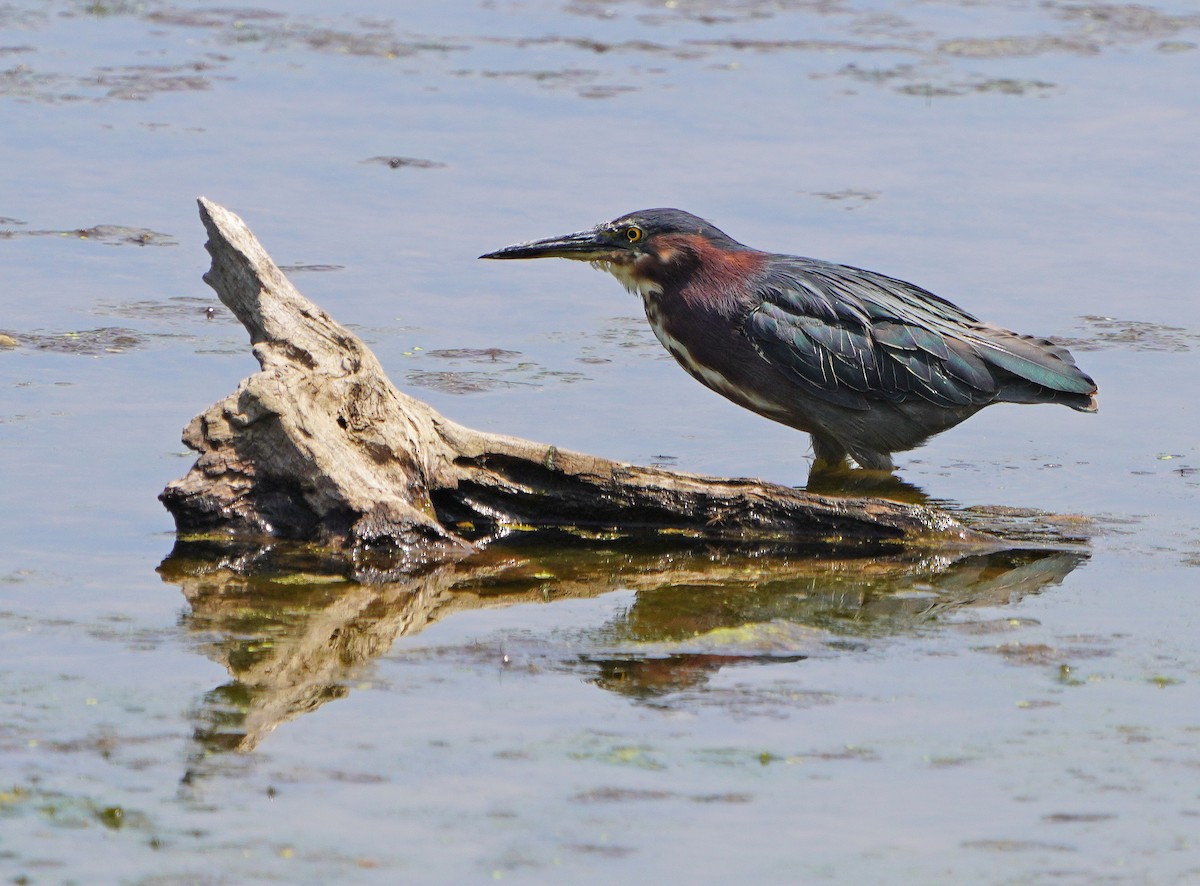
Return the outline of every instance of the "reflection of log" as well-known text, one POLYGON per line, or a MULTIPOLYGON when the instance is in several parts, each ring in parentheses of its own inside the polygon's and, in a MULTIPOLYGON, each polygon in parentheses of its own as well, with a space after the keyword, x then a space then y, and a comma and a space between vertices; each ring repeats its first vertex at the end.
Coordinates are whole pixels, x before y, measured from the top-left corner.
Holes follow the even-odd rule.
POLYGON ((394 387, 363 342, 297 293, 237 215, 201 198, 201 217, 208 231, 212 268, 204 277, 248 330, 262 369, 188 425, 183 440, 200 455, 189 474, 166 487, 161 497, 182 533, 215 529, 314 540, 334 547, 395 549, 412 563, 458 557, 517 526, 634 533, 683 532, 706 538, 772 538, 821 547, 885 545, 900 542, 940 545, 984 542, 949 517, 928 508, 865 498, 827 498, 752 480, 711 478, 661 469, 638 467, 458 426, 394 387))
MULTIPOLYGON (((793 660, 843 647, 854 639, 906 632, 946 613, 972 606, 1002 606, 1057 583, 1087 556, 1077 551, 1017 550, 961 557, 900 557, 829 560, 780 556, 762 550, 710 552, 701 548, 656 550, 551 546, 505 550, 495 547, 468 559, 394 582, 358 585, 337 560, 297 546, 250 548, 240 557, 211 542, 180 542, 159 569, 164 579, 180 585, 190 607, 186 625, 203 637, 206 653, 228 670, 232 680, 206 695, 198 712, 197 741, 206 750, 251 750, 276 726, 348 693, 366 664, 389 649, 398 637, 415 634, 450 614, 481 608, 589 597, 617 589, 637 591, 636 600, 613 622, 575 636, 557 652, 538 640, 539 655, 559 659, 562 667, 579 668, 594 684, 637 697, 654 697, 705 681, 709 673, 728 664, 793 660)), ((491 656, 501 666, 496 650, 475 648, 469 654, 491 656)))

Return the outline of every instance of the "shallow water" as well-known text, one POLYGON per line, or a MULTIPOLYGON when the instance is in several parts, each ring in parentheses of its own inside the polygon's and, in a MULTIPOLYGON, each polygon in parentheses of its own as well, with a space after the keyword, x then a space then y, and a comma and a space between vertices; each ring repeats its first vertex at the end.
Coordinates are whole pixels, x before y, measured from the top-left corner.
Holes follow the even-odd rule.
POLYGON ((275 4, 232 10, 182 4, 21 2, 0 6, 0 264, 0 463, 0 870, 14 882, 166 882, 472 880, 864 882, 1181 882, 1200 877, 1199 433, 1187 391, 1198 375, 1200 308, 1195 273, 1200 17, 1193 4, 577 2, 395 4, 275 4), (952 507, 995 505, 1052 512, 1069 549, 951 560, 817 562, 744 550, 517 547, 406 583, 360 586, 318 559, 212 559, 204 549, 179 548, 156 494, 190 465, 179 429, 256 368, 241 330, 199 279, 208 264, 193 199, 202 193, 241 214, 301 289, 367 340, 397 382, 460 422, 618 458, 796 484, 808 470, 807 440, 728 405, 681 373, 647 331, 637 303, 606 277, 563 261, 495 266, 473 257, 511 242, 575 230, 639 207, 672 204, 703 215, 748 244, 866 266, 919 283, 996 323, 1065 340, 1101 387, 1099 414, 997 406, 900 460, 902 478, 952 507))

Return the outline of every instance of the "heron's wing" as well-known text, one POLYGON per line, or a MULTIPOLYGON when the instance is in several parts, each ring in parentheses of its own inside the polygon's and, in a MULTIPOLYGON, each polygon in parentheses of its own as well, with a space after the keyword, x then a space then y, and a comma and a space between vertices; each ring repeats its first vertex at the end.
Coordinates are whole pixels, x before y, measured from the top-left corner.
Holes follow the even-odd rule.
POLYGON ((795 377, 821 399, 853 409, 867 409, 874 400, 898 402, 915 396, 948 409, 1004 399, 998 369, 1049 390, 1088 395, 1096 390, 1093 381, 1077 369, 1065 348, 986 325, 951 303, 911 284, 867 271, 809 259, 776 256, 761 289, 762 301, 744 319, 743 330, 763 358, 795 377))

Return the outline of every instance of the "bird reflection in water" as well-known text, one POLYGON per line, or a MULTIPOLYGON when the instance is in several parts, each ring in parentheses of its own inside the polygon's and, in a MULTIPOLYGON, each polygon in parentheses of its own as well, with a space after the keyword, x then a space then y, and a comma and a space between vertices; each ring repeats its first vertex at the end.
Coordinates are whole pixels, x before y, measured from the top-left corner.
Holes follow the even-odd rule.
MULTIPOLYGON (((1003 606, 1055 584, 1087 558, 1086 550, 1016 550, 961 557, 911 554, 889 558, 823 558, 772 547, 723 547, 605 543, 601 546, 550 544, 508 550, 497 548, 427 573, 370 584, 348 566, 323 561, 310 548, 278 545, 259 551, 218 553, 218 541, 180 541, 159 570, 165 580, 179 585, 190 607, 183 624, 198 637, 198 650, 227 669, 230 679, 202 696, 196 706, 197 761, 209 753, 252 750, 277 726, 351 693, 371 661, 389 651, 398 638, 417 635, 428 625, 462 611, 592 597, 618 590, 635 593, 632 603, 613 621, 564 641, 557 633, 529 637, 540 667, 577 674, 596 686, 638 699, 661 698, 704 683, 720 668, 790 662, 802 667, 808 657, 850 654, 872 639, 925 627, 944 614, 980 606, 1003 606)), ((429 652, 450 667, 457 659, 514 673, 487 642, 429 652)), ((507 638, 509 658, 522 658, 521 636, 507 638)), ((417 648, 406 653, 415 664, 429 664, 417 648)), ((393 666, 404 667, 405 657, 393 657, 393 666)))

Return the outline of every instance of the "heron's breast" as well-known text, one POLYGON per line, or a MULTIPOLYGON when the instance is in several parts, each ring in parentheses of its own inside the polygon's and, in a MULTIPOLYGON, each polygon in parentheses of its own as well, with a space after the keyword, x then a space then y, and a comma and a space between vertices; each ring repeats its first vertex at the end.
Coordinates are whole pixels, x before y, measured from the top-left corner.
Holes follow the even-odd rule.
POLYGON ((723 346, 713 344, 710 329, 707 335, 700 324, 702 320, 688 315, 682 320, 669 314, 663 307, 661 291, 641 291, 647 319, 657 339, 686 371, 705 386, 740 405, 765 416, 778 419, 781 412, 780 406, 756 393, 756 387, 748 377, 755 355, 748 351, 743 355, 742 342, 732 339, 723 346))

